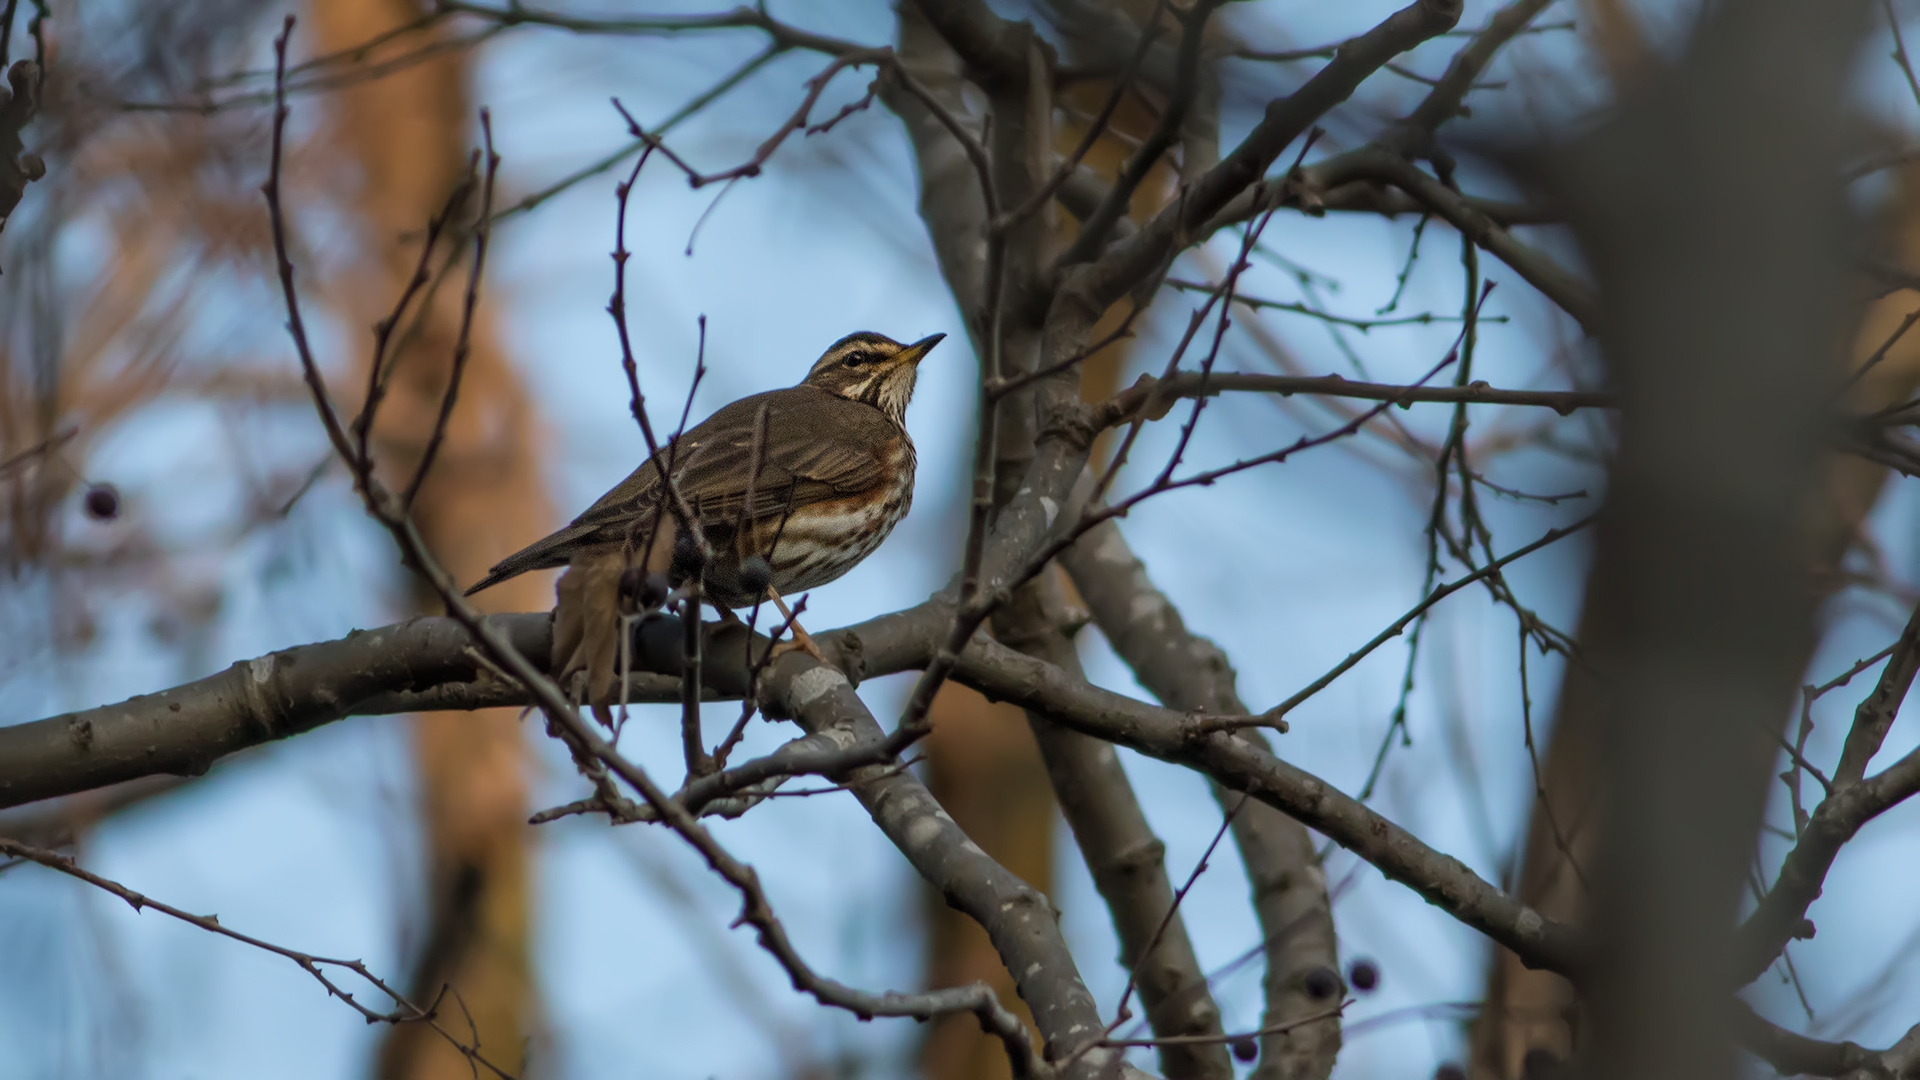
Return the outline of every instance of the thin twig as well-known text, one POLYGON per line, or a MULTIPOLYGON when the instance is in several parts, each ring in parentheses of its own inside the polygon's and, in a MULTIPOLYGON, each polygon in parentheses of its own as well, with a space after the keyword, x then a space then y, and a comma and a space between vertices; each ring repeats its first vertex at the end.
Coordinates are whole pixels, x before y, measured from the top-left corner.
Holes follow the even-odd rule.
POLYGON ((478 156, 471 158, 464 177, 451 193, 440 211, 429 218, 421 253, 413 273, 402 289, 391 311, 374 325, 375 345, 368 367, 368 385, 362 406, 352 425, 358 455, 363 458, 368 455, 371 433, 377 411, 384 398, 391 373, 396 361, 390 362, 389 358, 394 346, 394 334, 418 294, 432 279, 428 267, 434 250, 444 230, 471 194, 477 175, 478 156))
POLYGON ((1140 68, 1162 31, 1161 13, 1166 9, 1167 0, 1156 0, 1153 11, 1147 18, 1134 51, 1099 112, 1087 119, 1085 134, 1073 151, 1061 160, 1047 180, 1023 202, 989 224, 996 231, 1006 231, 1044 206, 1070 177, 1088 153, 1109 130, 1113 115, 1131 89, 1140 68))
POLYGON ((437 1001, 425 1009, 415 1004, 374 973, 362 961, 331 958, 291 949, 223 926, 217 915, 195 915, 136 891, 116 881, 86 870, 68 856, 0 837, 0 853, 13 859, 36 863, 103 890, 127 902, 137 912, 150 909, 209 932, 286 959, 318 981, 330 996, 340 999, 370 1023, 424 1023, 443 1038, 477 1070, 482 1067, 500 1080, 514 1080, 513 1076, 486 1058, 479 1049, 477 1035, 471 1043, 461 1041, 437 1021, 437 1001), (329 968, 344 970, 360 977, 395 1003, 395 1009, 383 1012, 365 1005, 326 973, 329 968))
POLYGON ((1254 720, 1266 722, 1284 717, 1287 713, 1319 692, 1388 640, 1399 635, 1407 625, 1439 601, 1469 585, 1497 573, 1508 564, 1592 525, 1596 518, 1590 515, 1569 526, 1550 530, 1538 539, 1467 575, 1441 585, 1371 640, 1317 679, 1254 720))
POLYGON ((473 238, 473 258, 462 302, 461 317, 456 337, 448 383, 432 433, 425 447, 419 464, 401 499, 403 508, 410 512, 420 488, 424 484, 448 430, 470 354, 471 331, 475 316, 491 230, 492 205, 500 156, 494 151, 489 111, 483 108, 479 112, 486 166, 482 190, 482 201, 473 238))
POLYGON ((1916 103, 1920 105, 1920 78, 1917 78, 1905 46, 1899 19, 1891 0, 1883 0, 1883 8, 1886 14, 1895 46, 1892 56, 1900 68, 1916 103))
POLYGON ((1065 267, 1089 261, 1101 251, 1114 224, 1127 213, 1134 192, 1179 137, 1200 78, 1207 23, 1225 0, 1195 0, 1180 14, 1184 27, 1171 91, 1153 132, 1126 162, 1104 201, 1083 221, 1073 242, 1056 264, 1065 267))
POLYGON ((1850 388, 1858 383, 1862 378, 1882 361, 1891 349, 1920 319, 1920 308, 1910 313, 1888 338, 1863 362, 1855 369, 1846 382, 1846 387, 1850 388))
POLYGON ((1116 1019, 1108 1029, 1109 1033, 1130 1015, 1128 1004, 1137 986, 1139 970, 1153 954, 1177 914, 1184 899, 1208 867, 1214 853, 1248 800, 1246 793, 1241 793, 1224 815, 1222 822, 1186 880, 1175 893, 1172 901, 1151 938, 1133 962, 1128 965, 1129 977, 1116 1010, 1116 1019))

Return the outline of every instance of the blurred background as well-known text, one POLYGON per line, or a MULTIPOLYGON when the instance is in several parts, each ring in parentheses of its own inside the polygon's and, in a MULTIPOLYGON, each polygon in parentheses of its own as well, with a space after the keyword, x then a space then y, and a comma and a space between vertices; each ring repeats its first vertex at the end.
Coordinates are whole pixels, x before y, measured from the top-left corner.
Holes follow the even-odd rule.
MULTIPOLYGON (((51 3, 10 5, 12 54, 47 57, 46 106, 27 138, 50 167, 0 233, 1 724, 174 686, 260 653, 407 618, 425 604, 330 455, 285 338, 264 210, 272 35, 295 12, 294 62, 379 43, 370 53, 296 73, 287 194, 304 294, 335 392, 353 401, 376 320, 412 269, 421 228, 463 172, 485 106, 502 163, 492 250, 460 414, 419 511, 429 541, 462 580, 577 513, 642 460, 609 318, 616 185, 631 165, 631 142, 611 97, 709 172, 744 162, 793 109, 824 58, 770 49, 765 33, 594 25, 589 32, 431 14, 408 0, 51 3)), ((363 960, 403 986, 455 985, 488 1053, 529 1077, 985 1077, 1005 1063, 971 1055, 977 1033, 853 1019, 802 997, 732 921, 735 895, 669 834, 577 818, 531 828, 528 813, 577 798, 582 788, 562 749, 511 713, 351 720, 226 760, 203 778, 137 785, 0 816, 0 832, 33 827, 127 886, 287 947, 363 960)), ((795 382, 824 347, 852 330, 955 337, 924 366, 909 423, 921 460, 914 512, 873 558, 808 599, 808 626, 825 629, 919 602, 957 567, 978 372, 919 214, 915 161, 898 119, 877 103, 781 148, 756 179, 698 190, 655 160, 631 194, 627 301, 654 425, 677 424, 707 324, 694 419, 742 395, 795 382)), ((419 1028, 370 1027, 285 961, 156 916, 36 867, 0 867, 0 1077, 441 1077, 469 1072, 419 1028)), ((1190 625, 1226 649, 1248 704, 1264 709, 1312 680, 1414 605, 1428 576, 1435 454, 1454 412, 1424 405, 1296 459, 1148 501, 1121 528, 1190 625)), ((1540 776, 1550 776, 1560 657, 1528 655, 1512 611, 1470 588, 1300 708, 1277 748, 1488 877, 1517 889, 1540 776)), ((1220 368, 1414 381, 1448 353, 1470 295, 1458 234, 1419 215, 1274 216, 1240 290, 1275 305, 1237 313, 1220 368)), ((845 793, 779 800, 715 832, 758 872, 801 951, 825 974, 874 991, 989 976, 992 964, 845 793)), ((1343 956, 1377 963, 1381 984, 1349 1010, 1336 1077, 1422 1077, 1467 1058, 1475 1006, 1501 990, 1489 943, 1337 848, 1324 859, 1343 956)), ((1919 812, 1909 805, 1875 822, 1845 850, 1812 914, 1821 933, 1749 992, 1762 1013, 1804 1031, 1883 1046, 1920 1015, 1920 916, 1905 878, 1919 812)), ((1024 720, 949 687, 922 770, 972 835, 1053 898, 1090 987, 1110 1014, 1126 982, 1108 916, 1051 804, 1024 720)), ((1693 6, 1562 0, 1503 52, 1468 101, 1481 147, 1563 132, 1684 32, 1693 6)), ((1857 464, 1835 467, 1829 598, 1811 683, 1823 683, 1890 642, 1920 595, 1914 491, 1857 464)), ((1504 553, 1598 506, 1609 434, 1602 414, 1473 408, 1469 440, 1490 547, 1504 553)), ((1395 3, 1306 5, 1267 0, 1220 15, 1222 145, 1395 3)), ((1495 259, 1477 267, 1496 286, 1478 327, 1472 375, 1504 388, 1593 387, 1599 367, 1578 327, 1495 259)), ((1261 936, 1230 844, 1217 851, 1182 908, 1230 1030, 1258 1026, 1261 936)), ((1359 411, 1341 403, 1236 395, 1210 404, 1186 460, 1221 465, 1334 427, 1359 411)), ((396 471, 418 456, 457 321, 457 274, 417 327, 376 439, 396 471)), ((1220 826, 1220 809, 1198 776, 1122 752, 1179 883, 1220 826)), ((1333 113, 1317 153, 1359 146, 1419 100, 1464 38, 1429 41, 1333 113)), ((1569 634, 1578 623, 1588 550, 1577 538, 1520 561, 1504 576, 1526 607, 1569 634)), ((1164 289, 1129 342, 1089 369, 1090 394, 1160 369, 1197 299, 1164 289)), ((1920 113, 1883 22, 1860 69, 1873 146, 1909 143, 1920 113)), ((897 41, 900 17, 887 2, 793 3, 771 11, 812 31, 875 46, 897 41)), ((1920 206, 1900 165, 1866 174, 1853 189, 1891 251, 1920 248, 1920 206)), ((1870 674, 1813 704, 1809 757, 1829 760, 1870 674)), ((628 729, 626 752, 671 774, 680 754, 669 707, 628 729)), ((1071 56, 1092 0, 995 8, 1034 21, 1071 56)), ((1920 343, 1904 344, 1856 392, 1897 402, 1920 381, 1920 343)), ((1224 234, 1175 263, 1175 279, 1217 282, 1240 242, 1224 234)), ((1092 628, 1078 638, 1090 679, 1145 697, 1092 628)), ((693 3, 553 7, 585 17, 630 20, 725 9, 693 3)), ((1169 423, 1147 429, 1120 490, 1148 482, 1177 433, 1169 423)), ((1089 162, 1109 172, 1154 120, 1143 99, 1089 162)), ((550 607, 548 574, 485 594, 498 611, 550 607)), ((828 86, 818 116, 860 101, 870 75, 850 72, 828 86)), ((1881 343, 1912 303, 1895 295, 1874 309, 1863 352, 1881 343)), ((884 722, 911 683, 899 675, 860 688, 884 722)), ((1568 237, 1547 225, 1518 231, 1567 266, 1579 265, 1568 237)), ((1464 162, 1463 188, 1518 198, 1498 172, 1464 162)), ((779 725, 755 723, 747 751, 782 742, 779 725)), ((1461 31, 1483 26, 1496 5, 1468 0, 1461 31)), ((1142 190, 1143 213, 1172 194, 1168 175, 1142 190)), ((1784 788, 1768 820, 1791 831, 1784 788)))

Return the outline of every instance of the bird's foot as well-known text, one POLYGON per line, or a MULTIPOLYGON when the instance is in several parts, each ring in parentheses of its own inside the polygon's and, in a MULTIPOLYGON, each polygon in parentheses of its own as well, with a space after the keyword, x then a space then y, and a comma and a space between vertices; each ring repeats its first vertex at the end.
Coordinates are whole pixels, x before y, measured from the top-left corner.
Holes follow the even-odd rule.
MULTIPOLYGON (((769 586, 766 591, 794 635, 791 640, 775 644, 767 657, 770 663, 788 652, 796 650, 803 651, 824 665, 833 666, 797 620, 797 613, 787 603, 777 590, 769 586)), ((804 607, 804 596, 800 604, 804 607)))
POLYGON ((775 643, 769 654, 769 663, 790 652, 797 651, 806 653, 824 665, 833 666, 828 659, 804 630, 796 623, 792 626, 794 639, 775 643))

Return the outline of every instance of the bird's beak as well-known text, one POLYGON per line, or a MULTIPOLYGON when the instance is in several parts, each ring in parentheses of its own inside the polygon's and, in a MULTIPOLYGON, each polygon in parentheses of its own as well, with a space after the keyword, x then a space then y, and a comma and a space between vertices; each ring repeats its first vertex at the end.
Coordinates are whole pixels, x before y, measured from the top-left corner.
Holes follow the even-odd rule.
POLYGON ((905 362, 917 364, 921 360, 938 344, 947 336, 943 333, 937 333, 909 345, 903 350, 902 358, 905 362))

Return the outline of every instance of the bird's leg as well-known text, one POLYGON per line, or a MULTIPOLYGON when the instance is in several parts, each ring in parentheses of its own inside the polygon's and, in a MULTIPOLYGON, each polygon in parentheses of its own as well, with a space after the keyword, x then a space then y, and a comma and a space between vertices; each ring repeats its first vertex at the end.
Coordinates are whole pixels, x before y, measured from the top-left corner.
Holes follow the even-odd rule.
POLYGON ((775 588, 769 585, 767 592, 793 633, 791 640, 775 644, 769 655, 769 661, 796 649, 805 652, 821 663, 831 667, 830 663, 797 620, 787 604, 775 588))

